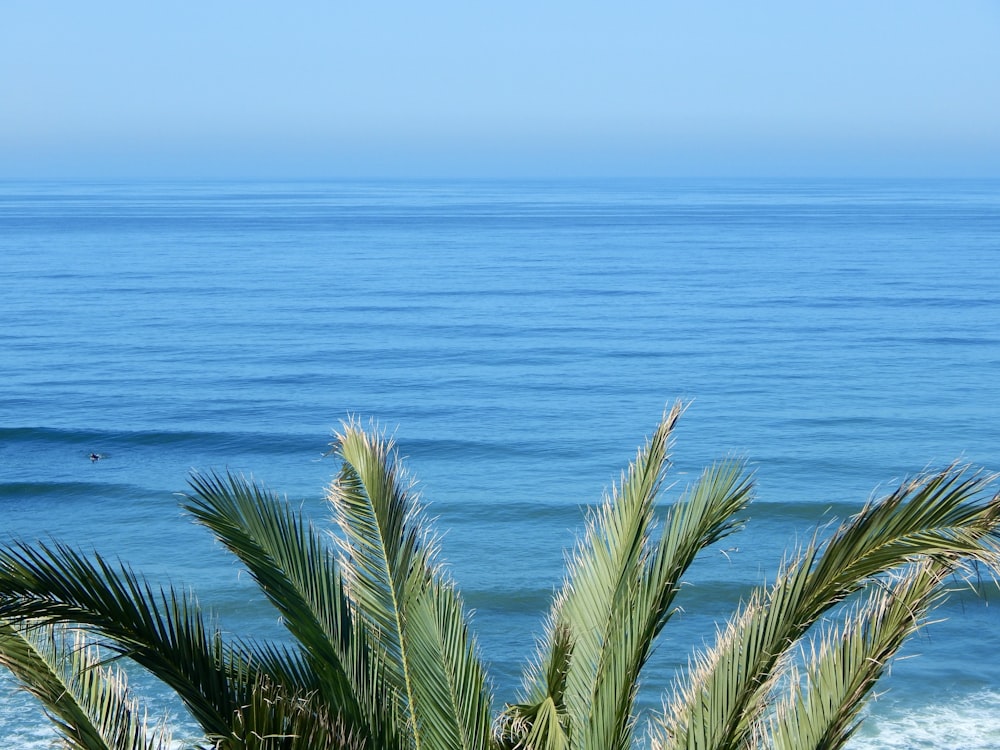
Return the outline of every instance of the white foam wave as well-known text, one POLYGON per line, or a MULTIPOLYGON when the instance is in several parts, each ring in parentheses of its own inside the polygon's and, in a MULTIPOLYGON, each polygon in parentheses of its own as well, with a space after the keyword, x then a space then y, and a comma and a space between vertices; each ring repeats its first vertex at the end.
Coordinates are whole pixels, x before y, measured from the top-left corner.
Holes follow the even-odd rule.
POLYGON ((984 692, 944 703, 930 701, 920 705, 915 704, 887 706, 883 703, 878 704, 866 719, 858 733, 848 746, 852 750, 936 750, 943 747, 958 748, 965 750, 994 750, 1000 746, 1000 693, 984 692))

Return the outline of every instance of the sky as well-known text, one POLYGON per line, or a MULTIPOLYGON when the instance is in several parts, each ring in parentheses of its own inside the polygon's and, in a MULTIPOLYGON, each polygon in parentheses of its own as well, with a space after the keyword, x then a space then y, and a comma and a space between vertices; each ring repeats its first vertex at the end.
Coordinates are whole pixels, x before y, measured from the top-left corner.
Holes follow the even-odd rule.
POLYGON ((801 0, 747 2, 538 0, 394 2, 207 0, 203 2, 0 0, 0 179, 474 177, 785 177, 1000 177, 1000 0, 899 0, 820 2, 801 0))

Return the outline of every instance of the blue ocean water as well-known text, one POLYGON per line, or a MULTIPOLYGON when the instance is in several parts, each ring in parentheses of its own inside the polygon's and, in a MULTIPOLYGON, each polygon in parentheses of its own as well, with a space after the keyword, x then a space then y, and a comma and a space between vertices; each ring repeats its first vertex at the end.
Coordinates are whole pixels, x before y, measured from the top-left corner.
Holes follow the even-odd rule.
MULTIPOLYGON (((697 566, 643 685, 643 705, 657 706, 671 676, 732 609, 747 585, 765 580, 785 550, 814 526, 855 512, 876 488, 956 459, 997 470, 1000 465, 1000 185, 996 181, 712 181, 176 183, 0 183, 0 517, 5 538, 57 539, 123 559, 153 579, 193 588, 228 628, 247 636, 281 637, 280 624, 236 566, 177 506, 191 469, 229 469, 252 474, 326 521, 322 490, 338 468, 324 453, 341 418, 374 419, 394 434, 440 532, 448 567, 465 594, 501 700, 511 700, 587 505, 597 503, 668 405, 678 398, 692 401, 676 436, 673 497, 712 459, 745 455, 756 469, 758 493, 747 528, 697 566)), ((1000 747, 1000 617, 995 602, 960 593, 897 663, 856 744, 856 748, 1000 747)), ((0 681, 0 736, 7 746, 44 746, 49 734, 29 698, 0 681)))

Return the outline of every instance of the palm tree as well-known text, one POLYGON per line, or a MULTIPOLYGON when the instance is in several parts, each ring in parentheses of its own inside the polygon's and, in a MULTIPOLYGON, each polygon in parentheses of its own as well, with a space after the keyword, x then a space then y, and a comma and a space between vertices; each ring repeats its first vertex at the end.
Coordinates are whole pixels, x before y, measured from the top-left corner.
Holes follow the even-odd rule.
MULTIPOLYGON (((194 599, 171 588, 156 589, 127 567, 59 545, 15 544, 0 552, 0 658, 40 698, 69 747, 154 747, 162 730, 139 734, 136 704, 104 665, 110 657, 138 663, 175 692, 205 733, 202 747, 406 750, 586 748, 604 750, 633 748, 643 729, 635 706, 640 675, 662 630, 674 612, 680 582, 700 551, 735 531, 752 495, 752 482, 742 461, 713 464, 657 524, 657 498, 665 477, 672 431, 684 407, 671 408, 601 505, 592 512, 552 606, 536 656, 527 667, 521 696, 494 716, 494 697, 461 597, 440 566, 437 545, 398 460, 392 440, 355 422, 346 422, 333 445, 343 465, 327 494, 340 532, 331 539, 286 502, 257 483, 235 475, 194 475, 184 504, 244 565, 280 614, 291 636, 289 645, 229 639, 205 617, 194 599), (69 627, 107 655, 73 660, 80 651, 37 646, 69 627), (53 674, 67 686, 91 678, 83 690, 56 687, 53 674), (115 699, 68 698, 103 691, 115 699)), ((1000 496, 989 494, 995 477, 953 467, 908 482, 841 525, 825 542, 819 538, 786 558, 774 583, 751 591, 711 648, 677 681, 664 710, 647 721, 653 748, 839 748, 857 728, 859 712, 901 642, 923 624, 931 607, 946 594, 945 579, 972 563, 997 568, 1000 496)))

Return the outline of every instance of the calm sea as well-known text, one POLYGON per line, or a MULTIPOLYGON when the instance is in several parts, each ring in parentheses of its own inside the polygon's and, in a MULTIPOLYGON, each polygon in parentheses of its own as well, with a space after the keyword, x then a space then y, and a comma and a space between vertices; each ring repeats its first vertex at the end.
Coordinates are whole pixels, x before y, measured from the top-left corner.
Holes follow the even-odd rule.
MULTIPOLYGON (((327 523, 321 492, 338 467, 324 455, 334 427, 348 415, 374 419, 394 434, 443 537, 444 556, 466 596, 501 699, 510 701, 586 506, 598 501, 669 403, 692 400, 676 438, 673 498, 705 463, 732 454, 745 455, 756 468, 759 491, 747 528, 697 566, 643 684, 644 706, 657 705, 672 673, 737 602, 744 587, 771 574, 782 552, 814 526, 854 512, 878 487, 956 459, 1000 470, 1000 182, 597 181, 593 182, 0 183, 0 517, 5 538, 54 538, 121 558, 154 579, 193 588, 229 629, 246 636, 281 637, 280 625, 237 566, 179 511, 176 497, 192 468, 250 472, 327 523)), ((939 613, 948 620, 927 629, 894 668, 856 748, 1000 747, 1000 607, 963 593, 939 613)), ((8 747, 46 747, 48 729, 28 697, 0 679, 0 742, 8 747)))

